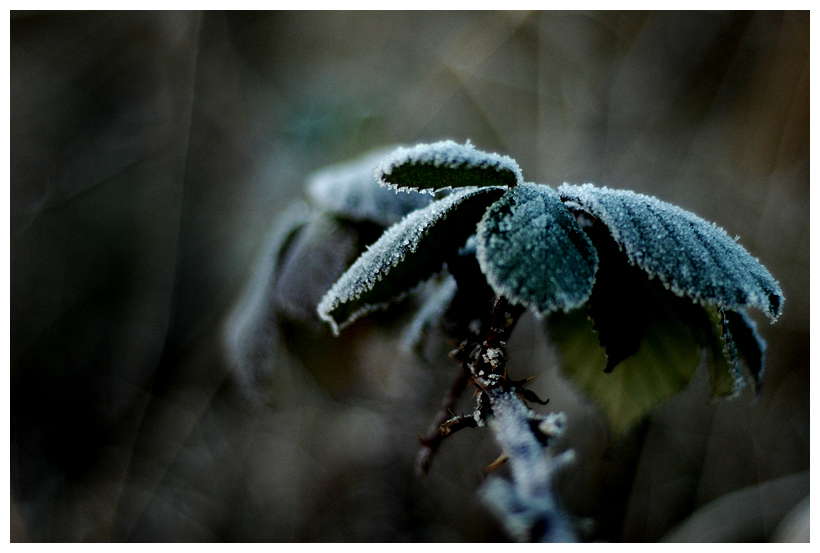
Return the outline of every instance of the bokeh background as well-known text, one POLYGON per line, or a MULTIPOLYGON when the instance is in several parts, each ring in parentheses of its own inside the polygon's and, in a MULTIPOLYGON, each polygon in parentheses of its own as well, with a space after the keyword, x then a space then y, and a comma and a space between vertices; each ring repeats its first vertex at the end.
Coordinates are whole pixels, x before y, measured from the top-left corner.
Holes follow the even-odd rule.
POLYGON ((483 469, 499 453, 487 429, 465 430, 446 441, 425 480, 413 476, 417 435, 425 432, 454 373, 447 342, 432 336, 422 359, 400 353, 395 346, 406 315, 400 310, 356 324, 336 340, 325 330, 286 333, 286 344, 264 400, 245 389, 227 361, 222 340, 224 322, 242 293, 277 215, 299 197, 310 172, 385 145, 451 139, 514 156, 528 180, 554 185, 588 182, 652 194, 718 223, 772 271, 787 296, 783 315, 774 326, 754 314, 769 345, 764 388, 756 398, 749 387, 736 399, 711 403, 705 374, 625 437, 614 437, 595 408, 562 377, 538 321, 525 316, 510 343, 510 369, 517 378, 540 372, 535 391, 569 416, 569 427, 557 449, 575 448, 578 460, 557 482, 562 500, 591 539, 645 541, 665 539, 764 540, 808 536, 809 423, 809 13, 534 13, 480 12, 68 13, 11 13, 11 540, 450 541, 506 540, 505 534, 475 496, 483 469))

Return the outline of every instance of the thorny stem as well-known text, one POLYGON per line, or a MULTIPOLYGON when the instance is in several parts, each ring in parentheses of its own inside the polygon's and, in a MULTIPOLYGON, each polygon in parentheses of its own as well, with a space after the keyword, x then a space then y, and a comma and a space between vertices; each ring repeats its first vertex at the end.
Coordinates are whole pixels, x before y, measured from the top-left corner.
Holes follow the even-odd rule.
POLYGON ((419 438, 422 446, 417 457, 416 468, 417 476, 421 477, 428 471, 434 455, 445 437, 465 427, 474 427, 479 424, 471 417, 459 417, 463 420, 458 424, 451 424, 445 427, 459 398, 473 378, 469 365, 470 359, 469 355, 481 342, 480 337, 484 334, 486 343, 495 348, 502 346, 512 331, 519 317, 524 311, 524 307, 512 306, 502 295, 495 302, 492 315, 488 321, 484 321, 481 332, 474 333, 460 344, 458 349, 451 353, 452 357, 460 362, 458 372, 450 389, 444 398, 439 411, 424 437, 419 438))
POLYGON ((559 507, 552 491, 552 479, 556 471, 571 460, 573 453, 569 451, 557 457, 550 457, 544 447, 563 431, 564 419, 563 414, 538 415, 526 406, 523 400, 542 402, 530 391, 522 389, 527 380, 515 381, 506 378, 506 342, 524 308, 512 305, 502 296, 496 300, 491 318, 482 325, 481 332, 471 334, 452 355, 460 364, 459 373, 433 426, 438 425, 436 436, 423 441, 424 447, 420 453, 418 468, 422 472, 428 468, 433 453, 444 437, 462 428, 480 426, 488 422, 509 461, 513 483, 493 477, 482 488, 483 499, 502 519, 508 531, 519 541, 575 541, 576 537, 568 516, 559 507), (475 384, 480 391, 476 409, 472 416, 447 416, 468 382, 475 384))

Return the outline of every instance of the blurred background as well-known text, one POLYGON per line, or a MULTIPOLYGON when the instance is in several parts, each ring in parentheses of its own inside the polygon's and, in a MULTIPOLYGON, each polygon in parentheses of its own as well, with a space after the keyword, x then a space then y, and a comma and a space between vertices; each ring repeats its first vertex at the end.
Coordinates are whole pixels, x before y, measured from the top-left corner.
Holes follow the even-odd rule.
POLYGON ((808 536, 809 415, 809 14, 803 13, 557 13, 459 12, 87 13, 11 12, 11 539, 37 541, 479 541, 508 539, 475 495, 483 470, 499 453, 487 428, 466 430, 445 441, 426 479, 414 478, 417 435, 425 433, 456 371, 445 341, 432 336, 422 358, 400 353, 396 346, 406 315, 399 310, 359 322, 336 339, 326 330, 289 332, 265 400, 247 391, 227 362, 222 339, 224 322, 243 291, 278 213, 303 195, 309 173, 385 145, 452 139, 515 157, 528 180, 553 185, 589 182, 656 195, 717 223, 761 261, 780 282, 786 298, 783 315, 774 326, 753 312, 768 346, 765 382, 759 397, 748 387, 734 400, 711 402, 705 373, 625 437, 612 436, 599 412, 562 377, 538 321, 525 315, 509 345, 511 374, 519 378, 541 373, 533 389, 570 419, 558 449, 575 448, 578 460, 557 482, 564 506, 581 521, 587 539, 641 541, 694 539, 756 541, 808 536))

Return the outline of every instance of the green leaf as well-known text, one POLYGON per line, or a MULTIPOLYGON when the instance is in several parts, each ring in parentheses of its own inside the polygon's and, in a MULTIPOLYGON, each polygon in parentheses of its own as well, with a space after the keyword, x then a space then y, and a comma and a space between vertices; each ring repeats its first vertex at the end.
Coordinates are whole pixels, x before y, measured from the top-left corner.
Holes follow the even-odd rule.
POLYGON ((644 312, 648 318, 645 332, 635 354, 623 359, 611 373, 604 373, 607 362, 605 349, 600 346, 587 310, 583 308, 567 313, 554 313, 549 317, 547 325, 550 341, 556 346, 561 359, 562 371, 599 406, 617 432, 623 433, 655 408, 684 389, 700 363, 701 352, 698 320, 703 321, 705 314, 702 307, 667 291, 657 280, 647 280, 647 305, 652 307, 644 312))
POLYGON ((476 224, 489 205, 503 194, 504 189, 499 186, 458 191, 406 216, 403 220, 391 227, 344 273, 323 298, 318 307, 319 316, 331 325, 335 333, 366 313, 383 308, 403 297, 419 284, 441 270, 444 261, 456 254, 475 230, 476 224))
POLYGON ((382 159, 396 148, 392 147, 372 152, 352 161, 338 164, 321 170, 309 176, 307 183, 307 192, 310 199, 318 206, 340 217, 354 221, 368 221, 387 227, 399 221, 406 214, 426 206, 434 199, 429 195, 412 191, 400 192, 383 188, 379 185, 374 175, 374 170, 382 159))
POLYGON ((573 186, 565 184, 559 188, 562 200, 602 221, 609 229, 614 239, 626 253, 631 263, 641 268, 651 276, 656 276, 676 294, 711 303, 717 306, 735 311, 748 306, 758 307, 774 320, 780 315, 783 297, 779 284, 763 266, 720 228, 680 208, 651 197, 628 191, 598 188, 591 185, 573 186))
POLYGON ((381 185, 389 188, 401 190, 425 190, 429 191, 450 188, 498 186, 514 186, 522 182, 521 170, 513 159, 507 156, 479 151, 468 141, 464 146, 448 140, 431 144, 423 144, 410 148, 399 148, 381 162, 376 170, 375 175, 381 185))
POLYGON ((488 282, 497 294, 506 296, 511 302, 529 307, 539 316, 558 309, 569 310, 582 304, 588 299, 594 282, 597 265, 597 255, 591 242, 562 203, 557 193, 548 186, 526 183, 511 189, 487 211, 478 226, 477 241, 477 258, 488 282))

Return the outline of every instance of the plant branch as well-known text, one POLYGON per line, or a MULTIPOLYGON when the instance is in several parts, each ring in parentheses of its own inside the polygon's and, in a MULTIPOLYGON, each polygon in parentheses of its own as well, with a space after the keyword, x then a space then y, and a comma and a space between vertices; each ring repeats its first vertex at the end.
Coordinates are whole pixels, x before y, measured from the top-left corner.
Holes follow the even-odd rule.
POLYGON ((520 541, 572 542, 577 540, 570 518, 561 508, 554 494, 552 481, 556 473, 575 457, 571 450, 553 458, 544 448, 563 431, 565 417, 562 413, 540 416, 526 406, 522 398, 540 401, 534 393, 524 390, 522 386, 526 381, 512 381, 506 377, 506 342, 524 308, 509 304, 505 298, 499 297, 495 304, 492 318, 483 343, 472 349, 470 358, 464 363, 470 369, 472 380, 480 389, 479 405, 474 416, 478 426, 487 420, 508 461, 512 478, 512 483, 497 477, 488 479, 481 491, 483 500, 501 518, 509 533, 520 541))

